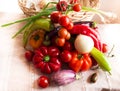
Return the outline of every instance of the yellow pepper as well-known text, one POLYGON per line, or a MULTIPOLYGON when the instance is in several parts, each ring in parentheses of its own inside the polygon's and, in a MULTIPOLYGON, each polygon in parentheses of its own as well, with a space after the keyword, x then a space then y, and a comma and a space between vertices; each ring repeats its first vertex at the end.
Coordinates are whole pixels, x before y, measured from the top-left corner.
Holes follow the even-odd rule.
POLYGON ((31 35, 29 41, 29 45, 34 49, 39 48, 39 46, 43 43, 45 32, 45 31, 41 29, 42 30, 38 30, 34 32, 35 33, 31 35))

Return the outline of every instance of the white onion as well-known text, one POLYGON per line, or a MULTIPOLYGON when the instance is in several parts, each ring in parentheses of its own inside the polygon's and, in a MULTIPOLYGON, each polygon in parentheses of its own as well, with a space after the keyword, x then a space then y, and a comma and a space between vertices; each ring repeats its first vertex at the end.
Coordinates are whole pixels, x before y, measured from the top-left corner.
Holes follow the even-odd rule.
POLYGON ((89 53, 92 49, 94 47, 94 43, 91 37, 85 35, 79 34, 75 40, 74 44, 75 48, 78 52, 82 54, 89 53))

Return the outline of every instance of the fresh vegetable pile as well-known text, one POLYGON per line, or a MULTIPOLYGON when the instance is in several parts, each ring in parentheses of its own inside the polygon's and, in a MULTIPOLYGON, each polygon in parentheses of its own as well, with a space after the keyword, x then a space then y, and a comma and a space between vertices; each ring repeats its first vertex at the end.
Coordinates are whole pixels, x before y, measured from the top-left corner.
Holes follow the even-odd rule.
POLYGON ((107 61, 107 59, 104 53, 107 52, 107 45, 101 42, 100 34, 99 33, 97 29, 94 25, 94 22, 85 21, 85 22, 81 21, 77 22, 73 22, 69 17, 69 12, 81 12, 82 10, 87 11, 91 11, 98 12, 96 10, 81 6, 80 4, 75 2, 77 0, 73 0, 69 5, 66 1, 60 1, 55 3, 51 2, 51 3, 55 4, 55 7, 50 8, 46 8, 49 4, 39 13, 37 15, 26 18, 7 24, 6 24, 2 26, 7 26, 16 23, 27 21, 26 25, 21 28, 13 37, 13 38, 17 36, 19 33, 23 32, 23 40, 24 46, 26 50, 25 54, 25 58, 34 65, 34 67, 44 74, 38 80, 38 84, 39 86, 44 88, 48 86, 49 86, 51 80, 52 81, 54 82, 58 85, 64 85, 74 81, 78 75, 75 75, 79 72, 90 70, 91 67, 98 64, 103 70, 104 71, 106 71, 110 73, 111 69, 107 61), (50 78, 47 77, 49 76, 50 78))

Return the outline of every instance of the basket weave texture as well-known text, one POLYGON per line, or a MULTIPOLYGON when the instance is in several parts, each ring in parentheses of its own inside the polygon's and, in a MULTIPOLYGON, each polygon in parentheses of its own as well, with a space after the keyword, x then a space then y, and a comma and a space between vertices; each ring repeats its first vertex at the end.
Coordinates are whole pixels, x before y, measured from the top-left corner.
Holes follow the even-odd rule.
MULTIPOLYGON (((93 12, 71 12, 73 13, 69 14, 69 17, 72 18, 73 21, 80 20, 86 21, 90 21, 92 18, 94 14, 93 12)), ((37 14, 39 11, 37 11, 34 4, 30 4, 32 5, 29 7, 30 8, 26 7, 27 0, 18 0, 18 3, 21 9, 24 13, 25 15, 30 16, 37 14)), ((83 6, 94 8, 98 8, 99 4, 99 0, 78 0, 78 4, 79 3, 83 6)), ((39 9, 43 9, 41 8, 45 6, 45 4, 43 4, 45 0, 40 0, 39 9)), ((48 3, 50 0, 47 0, 48 3)), ((69 3, 69 0, 68 1, 69 3)))

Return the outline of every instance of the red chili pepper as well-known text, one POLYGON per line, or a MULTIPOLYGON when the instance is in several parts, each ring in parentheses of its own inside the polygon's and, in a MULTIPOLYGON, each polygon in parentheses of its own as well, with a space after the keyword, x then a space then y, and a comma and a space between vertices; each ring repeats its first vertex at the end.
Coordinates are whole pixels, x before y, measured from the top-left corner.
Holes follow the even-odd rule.
POLYGON ((98 32, 99 31, 97 31, 93 29, 88 26, 79 24, 75 24, 77 25, 73 25, 75 26, 72 28, 73 29, 68 31, 72 34, 83 34, 89 36, 93 39, 95 47, 101 51, 102 49, 101 41, 100 40, 100 36, 98 32))
POLYGON ((71 28, 73 29, 68 31, 72 34, 74 34, 87 33, 87 32, 92 34, 99 40, 100 40, 100 36, 98 32, 97 31, 93 29, 88 26, 80 24, 76 24, 76 25, 73 26, 75 27, 71 28))
POLYGON ((35 55, 33 57, 33 62, 35 66, 36 67, 40 69, 41 71, 41 72, 49 74, 53 72, 55 72, 59 70, 61 66, 61 62, 60 62, 58 57, 60 52, 59 53, 59 49, 55 47, 51 46, 49 47, 43 46, 39 48, 40 49, 35 50, 35 55))
POLYGON ((102 45, 100 41, 101 40, 99 40, 93 35, 89 33, 87 33, 87 36, 89 36, 93 39, 94 43, 94 46, 101 51, 102 51, 102 45))

